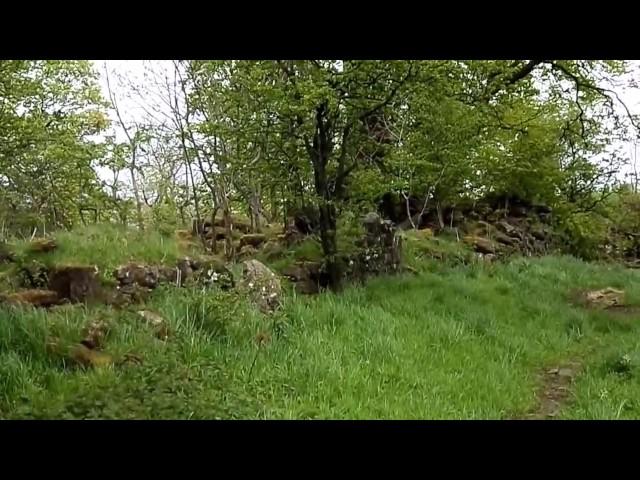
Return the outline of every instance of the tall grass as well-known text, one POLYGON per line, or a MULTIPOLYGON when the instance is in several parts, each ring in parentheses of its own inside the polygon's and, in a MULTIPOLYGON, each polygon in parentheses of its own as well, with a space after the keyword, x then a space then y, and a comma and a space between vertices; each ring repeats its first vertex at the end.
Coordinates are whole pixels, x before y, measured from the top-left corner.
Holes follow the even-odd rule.
MULTIPOLYGON (((377 418, 416 419, 507 418, 535 407, 539 370, 576 358, 584 364, 584 371, 575 384, 575 402, 567 405, 560 414, 567 418, 640 418, 640 378, 635 368, 640 360, 639 318, 612 316, 574 306, 570 300, 574 290, 609 287, 624 288, 631 303, 640 303, 639 273, 609 265, 588 264, 569 257, 522 258, 498 265, 452 262, 446 265, 426 257, 410 260, 420 267, 418 275, 379 278, 337 294, 324 294, 313 297, 286 297, 283 310, 272 317, 262 316, 237 293, 168 287, 156 291, 146 308, 155 310, 167 320, 173 333, 167 342, 159 341, 134 311, 76 306, 46 312, 32 309, 0 309, 0 415, 4 418, 377 418), (79 369, 47 352, 47 338, 57 336, 70 345, 80 340, 82 325, 99 317, 113 324, 104 350, 118 359, 131 352, 142 357, 143 363, 91 370, 79 369), (623 356, 631 365, 624 374, 617 373, 610 365, 623 356), (255 336, 268 331, 268 340, 261 344, 255 336)), ((149 262, 178 256, 176 243, 151 234, 137 238, 116 229, 106 232, 100 230, 80 238, 75 234, 59 235, 60 249, 53 254, 55 260, 94 263, 107 268, 132 258, 149 262)), ((455 256, 462 255, 459 245, 437 245, 455 256)))

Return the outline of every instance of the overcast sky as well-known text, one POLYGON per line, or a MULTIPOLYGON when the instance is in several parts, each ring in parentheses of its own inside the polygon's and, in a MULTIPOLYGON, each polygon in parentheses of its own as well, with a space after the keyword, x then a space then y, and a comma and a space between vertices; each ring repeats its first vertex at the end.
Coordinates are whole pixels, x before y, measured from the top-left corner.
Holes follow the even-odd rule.
MULTIPOLYGON (((110 72, 115 72, 137 83, 144 82, 145 62, 153 65, 154 69, 172 68, 171 61, 118 60, 110 60, 106 61, 93 61, 100 73, 100 84, 107 99, 108 95, 104 70, 105 63, 110 72)), ((124 91, 120 89, 114 88, 115 79, 110 77, 112 86, 118 95, 118 100, 125 120, 142 120, 144 115, 141 109, 134 102, 123 97, 124 91)), ((624 101, 633 115, 640 112, 640 88, 626 87, 622 86, 614 88, 623 102, 624 101)), ((632 73, 626 77, 619 79, 621 84, 626 85, 633 79, 640 83, 640 61, 634 60, 632 64, 632 73)), ((617 145, 622 148, 624 154, 630 156, 634 146, 630 143, 617 145)), ((124 140, 124 134, 117 128, 116 133, 118 140, 124 140)), ((115 121, 115 115, 111 115, 115 121)))

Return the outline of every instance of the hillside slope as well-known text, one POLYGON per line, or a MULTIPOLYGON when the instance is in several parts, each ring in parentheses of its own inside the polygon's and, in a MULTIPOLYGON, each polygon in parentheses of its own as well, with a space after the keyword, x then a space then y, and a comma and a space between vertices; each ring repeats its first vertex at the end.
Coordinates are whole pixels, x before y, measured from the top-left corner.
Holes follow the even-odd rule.
MULTIPOLYGON (((429 239, 413 239, 406 253, 415 273, 374 279, 363 286, 351 286, 341 293, 303 297, 287 292, 282 309, 268 317, 258 312, 238 291, 160 286, 144 304, 120 309, 104 305, 65 305, 48 309, 0 306, 0 418, 378 418, 407 419, 606 418, 640 418, 639 325, 640 286, 637 272, 610 265, 588 264, 569 257, 516 258, 504 263, 469 262, 468 253, 457 244, 429 239), (105 325, 101 352, 111 360, 88 362, 89 368, 73 364, 60 350, 76 344, 96 325, 105 325), (624 290, 626 309, 590 309, 575 302, 581 291, 607 288, 624 290), (166 323, 167 338, 157 335, 154 324, 140 320, 140 309, 154 313, 166 323)), ((153 261, 174 260, 185 252, 177 240, 96 229, 62 235, 58 251, 37 256, 44 263, 94 263, 105 272, 130 259, 153 261)))

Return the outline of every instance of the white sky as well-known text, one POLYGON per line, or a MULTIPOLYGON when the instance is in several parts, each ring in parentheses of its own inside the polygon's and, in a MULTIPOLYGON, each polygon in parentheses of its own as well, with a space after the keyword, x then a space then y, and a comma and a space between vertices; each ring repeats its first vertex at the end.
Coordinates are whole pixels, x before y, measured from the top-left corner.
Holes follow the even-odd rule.
MULTIPOLYGON (((105 63, 109 71, 112 89, 116 92, 120 108, 125 120, 142 120, 144 116, 142 109, 132 100, 125 98, 125 93, 122 88, 118 88, 116 79, 112 72, 125 77, 137 83, 144 83, 144 74, 145 64, 153 65, 154 69, 173 68, 170 61, 118 60, 110 60, 106 61, 93 61, 100 74, 100 84, 107 99, 108 95, 104 71, 105 63)), ((614 88, 621 100, 625 102, 632 114, 640 114, 640 88, 620 86, 614 88)), ((623 86, 633 79, 640 84, 640 61, 634 59, 632 63, 632 72, 626 77, 617 79, 623 86)), ((622 147, 623 154, 632 158, 634 148, 632 143, 613 145, 611 147, 622 147)), ((116 139, 125 140, 124 133, 116 127, 116 139)), ((111 112, 112 120, 116 121, 115 113, 111 112)))

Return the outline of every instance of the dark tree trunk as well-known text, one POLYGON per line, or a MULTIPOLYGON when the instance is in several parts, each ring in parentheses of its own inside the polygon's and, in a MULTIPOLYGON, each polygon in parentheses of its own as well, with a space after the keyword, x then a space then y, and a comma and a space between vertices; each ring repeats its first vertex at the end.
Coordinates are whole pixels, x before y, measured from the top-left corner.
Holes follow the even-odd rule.
POLYGON ((223 209, 223 217, 225 229, 225 254, 227 259, 232 260, 235 254, 233 245, 232 232, 232 222, 230 210, 228 206, 228 202, 226 200, 223 209))
POLYGON ((336 214, 335 207, 326 201, 322 201, 319 209, 320 225, 320 234, 323 251, 326 262, 326 272, 328 276, 329 286, 334 290, 339 290, 341 287, 342 273, 341 263, 338 257, 336 227, 336 214))
MULTIPOLYGON (((270 198, 271 221, 274 222, 276 221, 278 216, 277 213, 277 200, 275 187, 271 187, 270 198)), ((285 227, 286 229, 286 224, 285 227)))
POLYGON ((218 250, 217 246, 215 221, 217 214, 218 208, 217 206, 213 208, 211 216, 211 220, 212 240, 212 244, 211 249, 213 254, 217 254, 218 250))
POLYGON ((326 167, 333 149, 331 128, 326 117, 328 108, 326 101, 316 109, 316 131, 313 138, 313 144, 307 146, 314 172, 315 187, 318 198, 319 224, 320 234, 326 269, 330 288, 335 291, 340 290, 342 277, 341 265, 338 257, 337 246, 335 196, 335 192, 329 185, 326 167))

